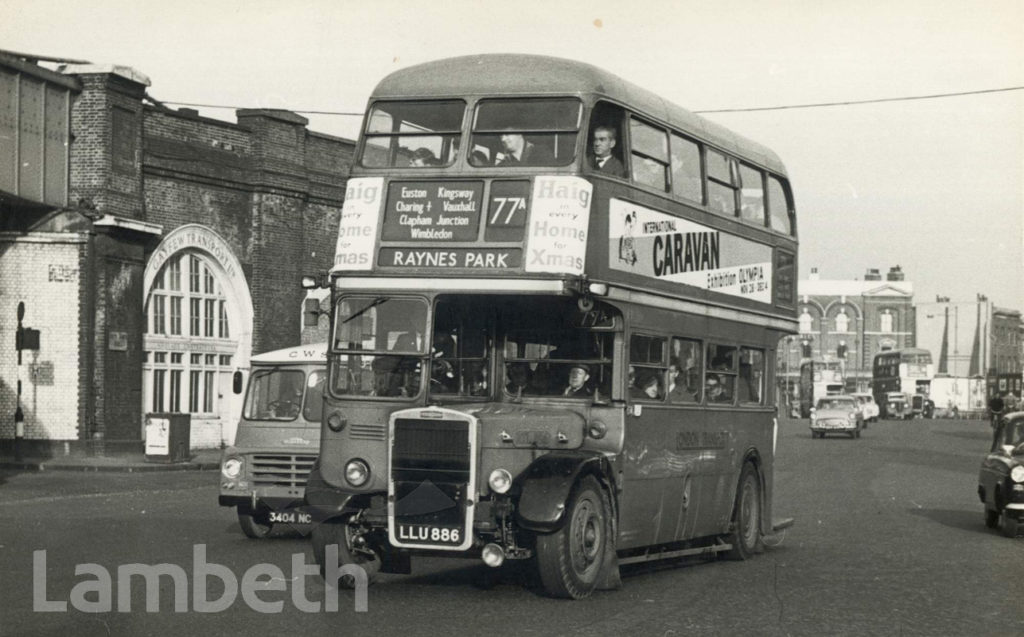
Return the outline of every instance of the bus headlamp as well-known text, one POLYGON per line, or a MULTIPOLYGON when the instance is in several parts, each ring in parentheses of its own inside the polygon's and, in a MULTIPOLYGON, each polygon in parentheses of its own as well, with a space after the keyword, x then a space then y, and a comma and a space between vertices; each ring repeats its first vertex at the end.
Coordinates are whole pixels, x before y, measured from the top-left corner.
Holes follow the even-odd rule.
POLYGON ((352 486, 359 487, 364 485, 368 481, 370 473, 368 465, 360 459, 353 459, 348 462, 345 467, 345 478, 352 486))
POLYGON ((1020 483, 1024 482, 1024 466, 1019 465, 1012 467, 1010 474, 1011 479, 1016 483, 1020 483))
POLYGON ((233 457, 225 460, 222 466, 222 472, 225 477, 232 479, 237 479, 241 474, 243 463, 242 459, 233 457))
POLYGON ((492 491, 499 494, 504 494, 510 490, 512 483, 512 476, 507 470, 498 468, 492 471, 488 479, 488 484, 492 491))

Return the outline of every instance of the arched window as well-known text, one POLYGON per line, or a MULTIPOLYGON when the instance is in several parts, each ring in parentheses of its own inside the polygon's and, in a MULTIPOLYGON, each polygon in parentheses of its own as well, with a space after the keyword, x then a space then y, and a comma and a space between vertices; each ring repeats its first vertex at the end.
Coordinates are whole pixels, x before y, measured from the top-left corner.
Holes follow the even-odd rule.
POLYGON ((893 332, 893 316, 889 309, 885 309, 880 316, 880 332, 893 332))
POLYGON ((147 303, 145 351, 146 396, 145 409, 151 412, 181 412, 213 415, 219 411, 219 400, 224 392, 219 389, 233 370, 233 355, 237 348, 237 339, 233 339, 224 288, 204 254, 190 251, 182 251, 171 256, 155 276, 147 303))
POLYGON ((802 313, 799 318, 799 331, 802 333, 810 333, 812 329, 813 320, 806 307, 804 307, 802 313))
POLYGON ((844 333, 849 331, 849 318, 846 313, 845 308, 841 308, 839 314, 835 318, 835 331, 838 332, 844 333))

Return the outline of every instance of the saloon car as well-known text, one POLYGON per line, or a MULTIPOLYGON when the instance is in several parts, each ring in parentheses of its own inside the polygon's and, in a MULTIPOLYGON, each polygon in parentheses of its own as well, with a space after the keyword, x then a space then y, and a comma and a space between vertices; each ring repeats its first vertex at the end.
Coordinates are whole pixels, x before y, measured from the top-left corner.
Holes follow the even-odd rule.
POLYGON ((997 420, 990 449, 982 462, 979 477, 978 494, 984 506, 984 519, 988 528, 999 528, 1001 517, 1003 533, 1009 537, 1017 537, 1024 514, 1024 412, 1017 411, 1004 415, 997 420))
POLYGON ((850 394, 857 399, 865 426, 866 427, 868 422, 877 422, 880 413, 879 408, 871 393, 864 392, 850 394))
POLYGON ((810 427, 813 438, 824 438, 827 433, 845 433, 854 438, 860 438, 864 420, 856 398, 849 395, 837 395, 820 398, 811 410, 810 419, 810 427))

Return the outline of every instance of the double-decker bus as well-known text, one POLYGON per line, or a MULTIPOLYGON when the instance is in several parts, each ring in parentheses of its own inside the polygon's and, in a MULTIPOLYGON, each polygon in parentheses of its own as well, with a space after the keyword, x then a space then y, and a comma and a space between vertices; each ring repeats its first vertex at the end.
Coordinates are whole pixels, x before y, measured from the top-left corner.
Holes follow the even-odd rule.
POLYGON ((800 414, 802 418, 809 418, 811 409, 818 398, 829 395, 843 394, 845 386, 842 371, 841 361, 833 359, 817 358, 804 358, 800 362, 799 393, 800 414))
POLYGON ((314 517, 313 552, 327 578, 355 563, 368 572, 410 572, 412 555, 475 556, 496 567, 508 560, 533 559, 545 590, 553 596, 578 598, 619 585, 619 564, 706 552, 745 559, 763 549, 763 535, 773 532, 772 503, 776 416, 773 391, 776 350, 780 337, 795 332, 797 238, 794 209, 785 167, 773 152, 591 65, 540 56, 484 55, 441 60, 394 72, 379 83, 369 100, 342 214, 334 266, 327 277, 332 307, 328 359, 329 379, 318 461, 311 472, 304 497, 314 517), (597 137, 616 161, 595 162, 590 141, 597 137))
POLYGON ((925 413, 929 404, 930 386, 934 371, 931 354, 928 350, 916 348, 883 351, 874 356, 872 368, 872 393, 879 408, 881 418, 906 418, 925 413))

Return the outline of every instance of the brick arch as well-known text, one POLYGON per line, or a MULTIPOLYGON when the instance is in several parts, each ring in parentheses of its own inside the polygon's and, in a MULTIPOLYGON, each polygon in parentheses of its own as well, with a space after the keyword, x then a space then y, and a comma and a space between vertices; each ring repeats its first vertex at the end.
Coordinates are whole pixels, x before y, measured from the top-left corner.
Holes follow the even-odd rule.
POLYGON ((825 318, 823 306, 818 301, 811 299, 807 299, 809 300, 798 303, 798 320, 804 313, 804 308, 808 309, 807 314, 812 318, 812 330, 809 332, 800 332, 800 334, 822 334, 823 319, 825 318), (817 329, 814 329, 814 322, 817 322, 817 329))
POLYGON ((823 310, 827 316, 833 316, 832 311, 835 307, 837 315, 839 307, 848 309, 848 313, 852 319, 863 320, 863 314, 862 310, 859 306, 848 301, 834 300, 827 305, 823 310), (852 313, 849 312, 852 308, 852 313))

